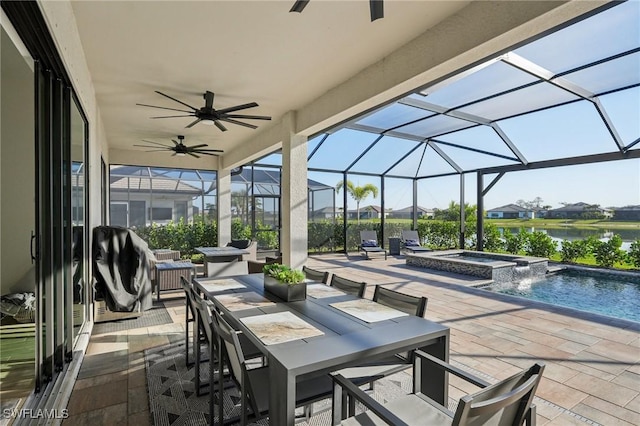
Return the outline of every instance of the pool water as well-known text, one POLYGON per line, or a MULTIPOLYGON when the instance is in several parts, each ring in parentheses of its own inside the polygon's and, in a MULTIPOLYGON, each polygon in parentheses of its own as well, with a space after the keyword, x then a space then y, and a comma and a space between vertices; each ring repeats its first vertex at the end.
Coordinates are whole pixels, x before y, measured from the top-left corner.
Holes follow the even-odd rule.
POLYGON ((505 284, 493 285, 485 289, 497 292, 526 298, 619 318, 640 322, 640 281, 636 281, 629 278, 605 276, 591 276, 580 273, 565 271, 565 272, 552 275, 539 280, 505 284))

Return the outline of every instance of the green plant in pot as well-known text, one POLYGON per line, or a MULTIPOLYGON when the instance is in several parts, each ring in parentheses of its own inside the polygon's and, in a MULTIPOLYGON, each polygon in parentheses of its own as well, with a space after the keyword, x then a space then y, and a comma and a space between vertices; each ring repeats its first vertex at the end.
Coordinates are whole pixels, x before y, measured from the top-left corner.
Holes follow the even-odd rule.
POLYGON ((302 300, 306 299, 306 288, 305 275, 302 271, 292 269, 285 265, 276 263, 272 264, 268 264, 263 267, 264 279, 264 286, 265 290, 288 302, 302 300))

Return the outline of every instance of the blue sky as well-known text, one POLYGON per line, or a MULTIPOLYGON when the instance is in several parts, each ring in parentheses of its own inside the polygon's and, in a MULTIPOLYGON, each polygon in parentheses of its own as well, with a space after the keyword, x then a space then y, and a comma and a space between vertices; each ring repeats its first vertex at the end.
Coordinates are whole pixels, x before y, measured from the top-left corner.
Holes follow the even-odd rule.
MULTIPOLYGON (((478 70, 465 78, 411 95, 411 99, 422 100, 449 108, 461 106, 460 111, 477 115, 496 123, 529 162, 618 151, 618 146, 606 127, 595 104, 547 82, 526 86, 538 79, 504 62, 495 62, 478 70), (552 103, 565 105, 504 119, 508 116, 545 107, 552 103), (465 104, 506 90, 504 95, 467 106, 465 104)), ((515 53, 591 93, 598 94, 597 100, 611 120, 625 147, 640 138, 640 52, 567 73, 580 66, 640 47, 640 1, 632 0, 517 49, 515 53)), ((520 199, 527 201, 540 197, 554 208, 563 203, 587 202, 604 206, 620 206, 640 204, 640 160, 633 160, 507 173, 484 198, 487 209, 515 202, 520 199)), ((393 104, 380 111, 356 120, 357 124, 389 129, 412 120, 421 120, 396 130, 426 138, 454 130, 436 138, 446 143, 437 146, 464 170, 511 164, 511 160, 489 156, 453 147, 449 143, 486 150, 511 157, 515 156, 489 126, 468 127, 468 123, 451 117, 441 116, 428 117, 433 113, 404 105, 393 104)), ((403 139, 386 136, 359 160, 358 156, 377 139, 377 134, 342 129, 330 135, 309 161, 309 167, 379 173, 388 169, 419 143, 403 139)), ((392 175, 425 176, 454 171, 432 148, 425 149, 423 144, 388 172, 392 175)), ((429 208, 445 208, 451 200, 459 201, 459 178, 455 176, 420 180, 417 204, 429 208)), ((397 209, 412 205, 411 180, 386 179, 386 207, 397 209)), ((476 175, 470 172, 465 179, 465 202, 476 204, 476 175)), ((310 178, 334 186, 342 175, 310 172, 310 178)), ((380 178, 350 174, 350 179, 357 185, 372 183, 380 188, 380 178)), ((323 135, 309 141, 309 152, 314 151, 323 135)), ((369 197, 362 205, 380 204, 380 198, 369 197)), ((485 184, 490 183, 491 177, 485 177, 485 184)), ((356 205, 349 199, 349 209, 356 205)), ((640 143, 632 148, 640 149, 640 143)))

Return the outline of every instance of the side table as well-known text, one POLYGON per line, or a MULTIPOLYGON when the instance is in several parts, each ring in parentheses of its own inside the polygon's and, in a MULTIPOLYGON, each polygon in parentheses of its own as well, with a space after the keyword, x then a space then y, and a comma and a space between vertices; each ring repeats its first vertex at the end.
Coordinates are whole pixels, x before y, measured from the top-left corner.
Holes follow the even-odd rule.
POLYGON ((160 295, 161 291, 182 289, 181 277, 184 277, 190 281, 195 274, 195 265, 188 261, 181 261, 177 262, 158 263, 155 265, 156 271, 156 282, 157 300, 160 301, 160 295))

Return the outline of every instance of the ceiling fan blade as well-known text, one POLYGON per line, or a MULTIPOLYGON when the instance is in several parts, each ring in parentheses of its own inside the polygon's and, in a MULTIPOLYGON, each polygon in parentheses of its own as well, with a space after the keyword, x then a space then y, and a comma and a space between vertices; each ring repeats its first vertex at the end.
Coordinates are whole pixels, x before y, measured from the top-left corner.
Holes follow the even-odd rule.
POLYGON ((194 126, 196 124, 202 120, 199 118, 197 118, 197 119, 188 125, 187 124, 186 128, 190 128, 194 126))
POLYGON ((188 149, 193 150, 199 148, 209 146, 206 144, 198 144, 200 145, 196 145, 188 147, 188 149))
POLYGON ((383 2, 383 0, 370 0, 370 6, 371 22, 384 17, 383 2))
POLYGON ((183 110, 179 109, 165 107, 149 105, 145 104, 136 103, 136 105, 140 106, 156 108, 161 109, 169 110, 174 111, 191 113, 192 111, 183 110))
POLYGON ((175 144, 173 145, 178 146, 180 143, 177 141, 173 139, 170 140, 175 144))
POLYGON ((207 155, 214 156, 218 156, 220 155, 212 153, 206 152, 198 151, 198 154, 207 155))
POLYGON ((223 109, 221 109, 216 111, 220 114, 225 114, 231 112, 237 111, 239 110, 251 108, 259 106, 256 102, 252 102, 250 103, 249 103, 223 109))
POLYGON ((297 0, 292 7, 289 12, 296 12, 301 13, 307 5, 308 4, 310 0, 297 0))
POLYGON ((161 116, 149 117, 152 119, 172 118, 185 117, 192 117, 195 115, 191 114, 189 115, 184 115, 166 116, 161 116))
POLYGON ((214 96, 215 96, 213 92, 207 91, 206 91, 204 95, 205 103, 205 107, 208 108, 213 108, 214 96))
POLYGON ((165 152, 168 150, 158 149, 156 150, 147 150, 143 152, 165 152))
POLYGON ((226 127, 219 122, 218 120, 214 120, 214 124, 222 131, 227 131, 226 127))
POLYGON ((215 149, 198 149, 194 151, 201 152, 218 152, 222 153, 224 152, 223 150, 215 149))
POLYGON ((179 103, 192 109, 195 111, 198 109, 194 107, 183 102, 177 99, 163 93, 159 91, 154 91, 157 93, 167 98, 179 103))
POLYGON ((238 125, 239 125, 253 129, 255 129, 258 127, 257 126, 242 122, 228 118, 221 117, 220 120, 223 121, 238 125))
POLYGON ((191 152, 187 152, 188 155, 198 158, 199 158, 201 157, 191 152))
POLYGON ((238 114, 225 114, 223 115, 227 118, 245 119, 264 120, 271 120, 271 117, 267 116, 250 115, 238 114))
POLYGON ((171 149, 169 148, 173 148, 169 145, 167 144, 164 144, 148 140, 141 140, 144 142, 153 144, 162 146, 171 149))

